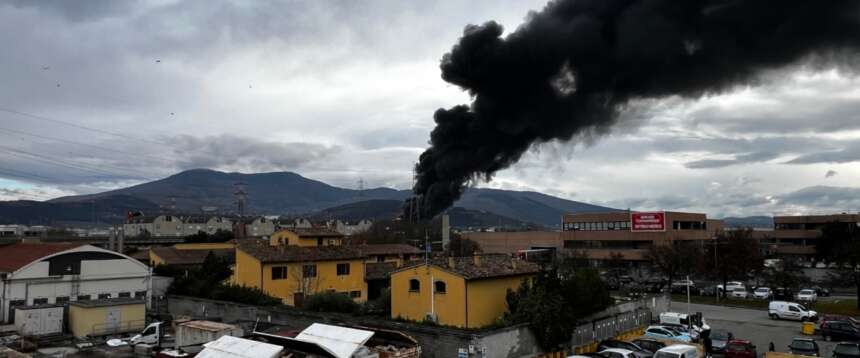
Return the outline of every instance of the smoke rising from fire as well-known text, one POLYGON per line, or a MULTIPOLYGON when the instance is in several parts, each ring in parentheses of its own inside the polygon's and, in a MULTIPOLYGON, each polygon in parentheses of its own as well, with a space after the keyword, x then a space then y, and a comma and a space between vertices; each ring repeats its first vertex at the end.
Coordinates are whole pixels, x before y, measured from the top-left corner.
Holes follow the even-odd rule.
POLYGON ((415 194, 419 196, 420 217, 429 218, 451 206, 471 181, 491 179, 494 173, 515 163, 534 144, 553 140, 568 141, 580 134, 605 134, 618 119, 618 115, 630 101, 678 96, 692 98, 725 92, 736 86, 754 84, 765 70, 782 68, 814 57, 819 64, 845 64, 842 59, 853 58, 860 45, 860 1, 756 0, 558 0, 548 3, 542 11, 530 13, 524 24, 503 38, 503 28, 495 22, 467 26, 460 40, 441 60, 442 79, 466 90, 472 97, 472 104, 437 110, 434 115, 436 126, 430 135, 430 147, 422 153, 416 168, 415 194))

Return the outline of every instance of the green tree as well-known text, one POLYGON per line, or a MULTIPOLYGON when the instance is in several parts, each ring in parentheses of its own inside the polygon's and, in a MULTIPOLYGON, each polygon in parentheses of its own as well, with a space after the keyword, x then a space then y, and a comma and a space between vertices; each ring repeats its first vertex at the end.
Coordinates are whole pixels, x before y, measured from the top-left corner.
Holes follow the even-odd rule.
MULTIPOLYGON (((764 269, 764 257, 761 251, 759 241, 753 235, 752 228, 741 229, 718 232, 716 239, 708 249, 704 259, 704 270, 711 273, 722 282, 724 288, 730 279, 746 280, 749 276, 759 273, 764 269)), ((722 294, 724 298, 728 295, 723 289, 722 294)))
POLYGON ((821 230, 822 232, 816 243, 816 254, 819 259, 829 262, 836 263, 836 271, 831 280, 833 281, 849 283, 855 287, 855 292, 857 299, 857 308, 860 309, 860 265, 860 228, 855 223, 834 222, 824 225, 821 230))
POLYGON ((184 242, 189 243, 219 243, 226 242, 235 238, 234 233, 230 231, 218 229, 214 234, 209 234, 203 231, 199 231, 195 234, 186 236, 184 238, 184 242))
POLYGON ((306 310, 320 312, 329 312, 352 313, 358 312, 361 306, 346 294, 334 292, 322 292, 307 296, 303 304, 302 308, 306 310))
POLYGON ((508 311, 504 320, 510 323, 529 323, 541 347, 546 351, 555 351, 569 341, 574 329, 581 319, 598 312, 611 305, 613 301, 609 295, 609 291, 595 270, 587 268, 579 268, 575 266, 577 260, 569 257, 569 260, 561 260, 531 280, 525 280, 516 291, 509 290, 506 297, 508 311))

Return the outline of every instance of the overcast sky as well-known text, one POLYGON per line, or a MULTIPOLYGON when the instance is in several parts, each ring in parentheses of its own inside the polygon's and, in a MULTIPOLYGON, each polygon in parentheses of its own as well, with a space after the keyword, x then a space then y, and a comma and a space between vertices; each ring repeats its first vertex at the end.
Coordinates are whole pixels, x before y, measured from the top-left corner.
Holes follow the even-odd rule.
MULTIPOLYGON (((440 79, 439 60, 454 44, 467 24, 496 20, 510 32, 522 22, 528 11, 542 8, 544 1, 236 1, 10 1, 0 2, 0 148, 0 200, 45 199, 64 195, 96 192, 168 176, 184 169, 203 168, 242 172, 291 171, 338 186, 356 188, 361 178, 367 187, 410 188, 412 166, 427 145, 434 109, 469 102, 469 95, 440 79)), ((768 75, 760 85, 698 100, 667 99, 633 104, 610 134, 574 143, 539 144, 516 165, 479 186, 538 191, 569 199, 621 208, 699 211, 714 217, 860 211, 860 78, 843 71, 798 67, 768 75)))

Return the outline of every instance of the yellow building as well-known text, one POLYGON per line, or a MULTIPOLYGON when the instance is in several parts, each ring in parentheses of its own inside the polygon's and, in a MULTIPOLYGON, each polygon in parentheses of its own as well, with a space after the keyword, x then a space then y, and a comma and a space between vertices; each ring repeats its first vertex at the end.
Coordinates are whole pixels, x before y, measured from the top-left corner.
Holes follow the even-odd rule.
POLYGON ((115 299, 91 300, 80 300, 70 302, 68 312, 69 328, 74 337, 99 336, 113 334, 135 332, 141 331, 145 326, 145 301, 131 298, 117 298, 115 299))
POLYGON ((282 245, 274 246, 258 241, 242 241, 236 249, 236 261, 233 281, 240 285, 257 288, 270 295, 280 298, 287 305, 300 306, 305 296, 326 291, 342 293, 360 302, 366 301, 367 293, 367 286, 365 281, 364 256, 360 250, 352 247, 340 246, 305 247, 282 245))
POLYGON ((342 245, 344 235, 335 231, 324 228, 290 228, 280 230, 274 233, 270 237, 270 243, 272 246, 285 245, 307 247, 330 246, 338 246, 342 245))
POLYGON ((396 263, 398 268, 406 262, 417 259, 423 258, 422 251, 416 247, 406 244, 367 244, 360 247, 362 251, 367 257, 366 263, 376 263, 391 262, 396 263))
POLYGON ((391 275, 391 317, 419 321, 429 318, 442 325, 454 326, 464 328, 479 328, 492 324, 507 311, 506 296, 508 289, 516 290, 524 280, 532 277, 541 269, 536 264, 511 258, 507 255, 482 255, 482 256, 434 259, 428 265, 423 262, 394 271, 391 275))

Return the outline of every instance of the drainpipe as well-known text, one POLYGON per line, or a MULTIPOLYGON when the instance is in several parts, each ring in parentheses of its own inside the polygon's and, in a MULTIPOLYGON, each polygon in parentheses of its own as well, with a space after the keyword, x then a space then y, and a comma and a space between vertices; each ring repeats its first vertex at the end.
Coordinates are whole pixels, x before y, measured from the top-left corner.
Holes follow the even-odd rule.
POLYGON ((431 290, 430 294, 431 293, 430 297, 431 301, 431 315, 433 316, 434 320, 438 321, 435 314, 435 281, 433 275, 430 276, 431 280, 431 285, 430 283, 431 290))

